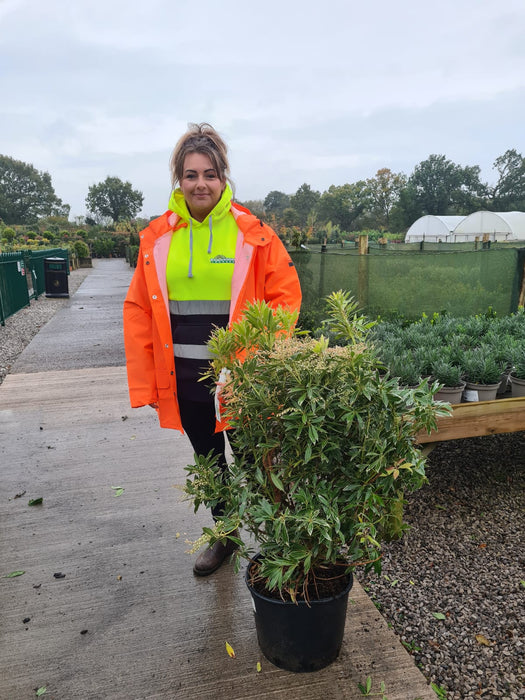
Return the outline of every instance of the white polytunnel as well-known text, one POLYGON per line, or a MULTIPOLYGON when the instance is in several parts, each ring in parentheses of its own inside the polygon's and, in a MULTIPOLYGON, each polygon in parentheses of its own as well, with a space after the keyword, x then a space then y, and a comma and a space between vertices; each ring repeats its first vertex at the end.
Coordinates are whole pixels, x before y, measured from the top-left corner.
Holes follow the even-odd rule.
POLYGON ((482 240, 484 235, 488 235, 490 241, 510 241, 525 240, 525 212, 516 211, 506 212, 479 211, 471 214, 463 219, 456 227, 454 231, 454 240, 458 242, 465 241, 471 241, 478 237, 482 240))
POLYGON ((405 243, 411 243, 423 241, 432 242, 447 242, 455 239, 451 237, 455 227, 466 217, 462 216, 448 216, 426 215, 416 220, 410 227, 407 232, 405 238, 405 243))
POLYGON ((425 215, 416 220, 407 231, 405 238, 405 243, 424 242, 470 242, 478 238, 481 242, 484 238, 493 241, 525 241, 525 212, 516 211, 506 212, 496 212, 481 210, 466 216, 447 216, 425 215))

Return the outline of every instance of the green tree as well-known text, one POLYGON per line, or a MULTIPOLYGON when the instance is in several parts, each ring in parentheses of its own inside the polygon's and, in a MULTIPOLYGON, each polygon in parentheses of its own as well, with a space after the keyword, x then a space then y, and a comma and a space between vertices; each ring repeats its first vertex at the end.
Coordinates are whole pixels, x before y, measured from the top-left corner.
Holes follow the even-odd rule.
POLYGON ((89 187, 88 194, 85 201, 88 211, 96 217, 107 219, 111 219, 114 223, 126 219, 131 219, 139 212, 142 207, 143 201, 143 194, 137 190, 133 190, 132 186, 130 182, 124 182, 118 178, 108 176, 105 181, 89 187))
POLYGON ((406 186, 407 178, 403 173, 393 173, 389 168, 383 168, 378 170, 374 178, 370 178, 366 182, 369 191, 371 211, 375 221, 373 222, 375 226, 388 230, 390 229, 390 216, 393 208, 398 201, 401 190, 406 186))
POLYGON ((287 207, 282 213, 281 217, 281 221, 282 225, 286 228, 298 226, 300 222, 299 216, 296 210, 291 207, 287 207))
POLYGON ((320 199, 319 206, 319 220, 325 223, 329 221, 338 226, 343 231, 351 231, 355 229, 355 224, 357 220, 364 211, 370 208, 370 196, 369 189, 365 181, 359 181, 355 183, 338 186, 331 185, 328 190, 324 192, 320 199))
POLYGON ((36 222, 38 218, 48 215, 57 215, 68 216, 70 207, 63 204, 54 191, 49 173, 37 170, 33 165, 9 157, 4 155, 0 155, 0 218, 7 224, 31 224, 36 222))
POLYGON ((468 214, 478 209, 486 192, 486 186, 482 184, 479 178, 480 172, 479 166, 469 166, 463 167, 452 162, 443 155, 437 155, 433 154, 417 165, 408 180, 404 202, 417 216, 432 215, 468 214))
POLYGON ((489 204, 490 208, 499 211, 525 210, 525 160, 522 155, 514 149, 509 149, 503 155, 498 157, 494 162, 494 169, 496 169, 499 175, 498 181, 495 187, 490 191, 489 198, 489 204))
POLYGON ((290 206, 290 197, 285 193, 278 191, 271 191, 265 198, 263 203, 264 207, 264 211, 268 214, 274 214, 278 219, 282 215, 285 209, 290 206))
POLYGON ((264 215, 265 209, 263 200, 246 200, 239 203, 243 206, 251 211, 251 213, 261 219, 264 215))
POLYGON ((307 224, 309 215, 315 210, 320 200, 321 196, 319 192, 312 190, 308 184, 304 183, 290 199, 290 206, 297 212, 298 218, 298 225, 304 228, 307 224))

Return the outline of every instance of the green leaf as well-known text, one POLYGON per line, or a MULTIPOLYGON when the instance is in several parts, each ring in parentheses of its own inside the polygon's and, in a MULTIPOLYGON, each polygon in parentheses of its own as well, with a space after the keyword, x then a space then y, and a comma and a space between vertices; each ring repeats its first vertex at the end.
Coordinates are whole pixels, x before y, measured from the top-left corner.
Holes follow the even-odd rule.
POLYGON ((112 486, 111 488, 115 491, 114 496, 115 497, 117 497, 121 496, 124 491, 124 487, 120 486, 112 486))
POLYGON ((308 429, 309 436, 310 440, 314 443, 316 443, 318 439, 318 432, 314 425, 310 423, 308 429))
POLYGON ((43 502, 43 497, 39 497, 34 499, 29 500, 28 505, 31 506, 41 505, 43 502))
POLYGON ((432 682, 431 687, 434 691, 439 699, 440 700, 446 700, 447 696, 445 689, 432 682))
POLYGON ((22 570, 17 570, 19 571, 14 571, 10 573, 5 575, 4 578, 12 578, 20 576, 26 573, 22 570))
POLYGON ((38 688, 36 691, 36 696, 39 697, 45 694, 47 690, 47 688, 43 686, 43 687, 38 688))
POLYGON ((310 460, 312 456, 312 448, 310 444, 307 444, 305 451, 304 458, 304 463, 308 463, 310 460))
POLYGON ((276 474, 272 471, 270 474, 271 479, 276 488, 281 491, 284 491, 284 486, 282 481, 277 474, 276 474))
POLYGON ((446 618, 446 617, 443 613, 437 612, 432 613, 433 617, 439 620, 445 620, 446 618))

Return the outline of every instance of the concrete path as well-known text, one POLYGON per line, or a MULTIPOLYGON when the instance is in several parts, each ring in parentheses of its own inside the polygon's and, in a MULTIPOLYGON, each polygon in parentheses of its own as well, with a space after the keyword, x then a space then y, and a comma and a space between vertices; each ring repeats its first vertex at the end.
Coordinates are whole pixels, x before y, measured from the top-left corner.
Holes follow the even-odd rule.
POLYGON ((202 525, 211 522, 206 512, 195 514, 179 490, 185 479, 184 467, 193 457, 185 436, 158 427, 155 413, 149 408, 130 410, 128 402, 121 334, 121 304, 132 273, 122 260, 101 260, 70 301, 34 338, 0 388, 0 618, 0 700, 22 700, 36 697, 36 688, 47 688, 43 697, 58 700, 144 699, 295 700, 356 700, 363 697, 357 685, 371 676, 375 693, 384 681, 387 700, 431 700, 436 695, 357 582, 351 592, 343 647, 339 659, 328 668, 313 674, 292 674, 273 667, 258 650, 250 598, 241 574, 236 575, 229 564, 207 579, 194 578, 187 541, 198 538, 202 525), (226 640, 235 648, 236 658, 231 660, 225 649, 226 640), (28 500, 43 497, 43 505, 29 506, 28 500), (25 574, 11 578, 5 577, 16 570, 25 574))

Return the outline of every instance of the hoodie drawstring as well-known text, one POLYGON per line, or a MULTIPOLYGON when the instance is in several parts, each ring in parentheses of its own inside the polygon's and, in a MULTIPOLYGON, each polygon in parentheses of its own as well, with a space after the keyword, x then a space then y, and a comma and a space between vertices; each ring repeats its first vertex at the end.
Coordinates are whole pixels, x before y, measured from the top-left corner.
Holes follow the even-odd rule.
POLYGON ((193 230, 191 216, 189 220, 190 234, 190 256, 189 261, 188 278, 192 278, 193 276, 192 268, 193 260, 193 230))
POLYGON ((212 227, 212 217, 210 214, 209 219, 209 229, 210 233, 209 242, 207 253, 211 254, 213 238, 212 227))

